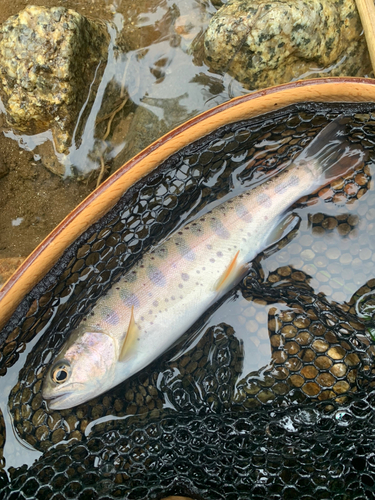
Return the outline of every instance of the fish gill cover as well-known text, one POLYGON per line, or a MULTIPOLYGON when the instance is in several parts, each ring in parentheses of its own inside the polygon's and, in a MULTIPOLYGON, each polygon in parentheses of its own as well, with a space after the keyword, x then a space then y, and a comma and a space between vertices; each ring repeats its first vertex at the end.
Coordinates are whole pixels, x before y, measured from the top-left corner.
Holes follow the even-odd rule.
MULTIPOLYGON (((325 256, 337 252, 337 239, 331 238, 323 245, 308 245, 306 251, 314 251, 322 263, 319 270, 311 268, 311 274, 287 263, 273 266, 256 259, 247 277, 230 293, 252 303, 268 305, 267 329, 272 352, 269 366, 243 373, 245 349, 236 329, 225 321, 210 325, 210 310, 189 333, 200 332, 190 349, 183 341, 146 369, 94 400, 69 410, 49 411, 40 393, 43 376, 58 348, 95 302, 150 246, 174 231, 177 225, 229 193, 255 184, 287 160, 296 157, 326 124, 340 114, 348 116, 348 138, 368 152, 367 159, 350 177, 333 181, 316 195, 329 203, 302 208, 306 223, 299 230, 304 235, 340 234, 342 248, 359 245, 354 254, 368 261, 363 251, 373 248, 373 239, 356 241, 361 216, 371 226, 372 198, 364 196, 369 186, 375 131, 374 105, 354 105, 298 105, 262 118, 226 126, 175 154, 155 171, 125 194, 116 207, 75 242, 60 261, 23 302, 2 333, 0 372, 4 376, 33 338, 38 339, 20 371, 18 382, 9 393, 9 409, 16 434, 30 446, 44 453, 33 465, 7 469, 0 494, 5 499, 32 498, 100 498, 159 499, 171 494, 185 494, 197 499, 282 498, 331 498, 338 499, 369 498, 374 489, 374 350, 372 338, 372 292, 375 288, 371 265, 358 268, 357 274, 363 283, 344 301, 336 301, 314 288, 330 283, 335 290, 346 290, 353 278, 323 264, 325 256), (339 206, 352 201, 359 204, 357 212, 329 213, 331 202, 339 206)), ((279 251, 294 237, 290 235, 279 243, 279 251)))

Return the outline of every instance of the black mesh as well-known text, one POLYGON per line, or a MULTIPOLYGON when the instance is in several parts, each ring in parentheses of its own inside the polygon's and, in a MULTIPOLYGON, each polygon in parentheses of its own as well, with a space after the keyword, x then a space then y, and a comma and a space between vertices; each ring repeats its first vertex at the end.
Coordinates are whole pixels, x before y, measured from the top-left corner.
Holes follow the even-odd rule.
MULTIPOLYGON (((351 117, 348 127, 349 139, 368 151, 366 162, 349 178, 337 180, 302 202, 306 203, 319 196, 328 202, 347 203, 361 198, 369 186, 375 131, 372 105, 298 105, 262 118, 229 125, 181 150, 125 194, 114 209, 76 241, 41 283, 27 296, 3 331, 0 365, 3 376, 36 334, 42 334, 28 357, 8 400, 17 435, 45 454, 34 466, 11 472, 11 486, 4 485, 3 498, 119 498, 161 498, 171 493, 188 494, 200 498, 366 498, 373 485, 371 438, 373 431, 373 358, 371 298, 367 299, 375 284, 372 280, 358 290, 349 304, 336 304, 314 290, 308 273, 283 265, 265 277, 258 258, 248 275, 232 294, 241 295, 249 301, 271 304, 268 326, 272 355, 269 366, 243 376, 243 346, 232 326, 224 322, 204 330, 211 310, 191 330, 191 334, 203 327, 203 333, 192 350, 183 345, 187 338, 144 371, 90 402, 69 410, 47 412, 40 390, 44 371, 64 339, 97 300, 150 246, 172 232, 180 223, 231 191, 260 182, 268 173, 299 153, 327 122, 341 113, 351 117), (109 420, 96 426, 88 438, 85 432, 92 421, 105 416, 127 417, 125 421, 109 420), (359 314, 355 306, 363 295, 366 315, 359 314), (64 440, 72 440, 69 445, 50 447, 64 440)), ((353 214, 310 213, 310 231, 317 235, 336 231, 349 240, 355 233, 359 219, 353 214)))

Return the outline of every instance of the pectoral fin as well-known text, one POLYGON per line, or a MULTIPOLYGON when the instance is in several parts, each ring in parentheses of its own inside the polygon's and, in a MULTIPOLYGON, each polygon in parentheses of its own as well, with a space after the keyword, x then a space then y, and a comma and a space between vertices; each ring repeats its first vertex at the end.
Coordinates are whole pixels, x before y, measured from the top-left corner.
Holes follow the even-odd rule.
POLYGON ((134 305, 131 309, 131 314, 129 324, 123 343, 119 356, 119 361, 122 362, 126 360, 129 356, 133 348, 134 348, 139 331, 134 318, 134 305))
POLYGON ((216 292, 221 292, 225 289, 232 287, 234 283, 238 282, 241 277, 246 273, 247 268, 243 265, 239 265, 238 260, 239 252, 238 250, 234 257, 217 282, 214 288, 216 292))

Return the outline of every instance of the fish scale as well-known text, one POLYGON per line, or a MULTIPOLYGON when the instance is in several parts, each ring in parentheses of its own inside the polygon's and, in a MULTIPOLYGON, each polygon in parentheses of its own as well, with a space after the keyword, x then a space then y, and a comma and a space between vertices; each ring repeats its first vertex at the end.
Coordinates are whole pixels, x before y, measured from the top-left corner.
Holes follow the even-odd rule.
MULTIPOLYGON (((333 153, 342 148, 342 131, 339 123, 335 121, 323 129, 293 164, 262 184, 223 203, 205 215, 179 229, 158 247, 146 253, 130 271, 98 301, 91 313, 71 335, 45 376, 43 394, 52 409, 70 408, 105 391, 141 370, 173 344, 205 311, 243 277, 251 260, 269 245, 279 224, 281 215, 301 197, 310 193, 336 175, 342 175, 343 171, 333 153)), ((360 152, 352 153, 352 163, 362 159, 360 152)))

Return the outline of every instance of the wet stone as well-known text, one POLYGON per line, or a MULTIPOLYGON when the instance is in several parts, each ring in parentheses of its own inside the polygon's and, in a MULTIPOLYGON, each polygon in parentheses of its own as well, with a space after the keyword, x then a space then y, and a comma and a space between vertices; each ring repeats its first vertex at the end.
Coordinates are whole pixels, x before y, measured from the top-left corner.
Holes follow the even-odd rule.
POLYGON ((280 267, 278 270, 278 274, 283 277, 291 276, 290 275, 292 271, 292 269, 288 266, 284 266, 286 267, 280 267))
POLYGON ((312 338, 308 332, 304 331, 300 333, 295 337, 295 341, 302 346, 306 346, 307 345, 311 342, 311 338, 312 338))
POLYGON ((299 355, 301 359, 304 363, 310 363, 315 360, 316 355, 314 351, 310 349, 305 349, 301 351, 300 351, 299 355))
POLYGON ((309 318, 303 317, 301 316, 294 319, 293 324, 294 324, 296 328, 300 329, 303 328, 307 328, 310 324, 311 322, 309 318))
POLYGON ((42 405, 43 401, 42 395, 43 394, 39 393, 38 394, 34 396, 31 402, 31 406, 33 410, 37 410, 42 405))
POLYGON ((318 384, 314 382, 307 382, 309 383, 305 383, 302 387, 302 391, 307 395, 310 396, 314 396, 318 395, 321 389, 320 388, 318 384))
POLYGON ((59 153, 67 153, 78 114, 86 98, 98 63, 101 59, 105 60, 109 39, 108 31, 104 23, 88 19, 74 11, 61 7, 50 8, 33 6, 28 6, 22 11, 6 20, 1 26, 0 59, 1 98, 7 111, 7 121, 16 129, 29 134, 36 134, 52 128, 56 148, 59 153))
POLYGON ((49 428, 46 426, 42 426, 39 426, 36 430, 35 436, 38 441, 44 441, 49 435, 49 428))
POLYGON ((329 348, 329 344, 327 342, 320 340, 315 340, 312 345, 312 348, 317 352, 325 352, 329 348))
POLYGON ((300 372, 303 377, 310 379, 314 379, 318 374, 318 370, 313 366, 306 366, 302 368, 300 372))
POLYGON ((337 363, 330 368, 330 372, 336 377, 339 378, 344 377, 347 371, 347 367, 345 364, 341 363, 337 363))
MULTIPOLYGON (((47 421, 48 425, 51 430, 55 430, 58 425, 60 424, 61 420, 62 419, 60 414, 55 412, 54 414, 48 415, 48 417, 47 421)), ((40 416, 44 410, 42 409, 40 409, 40 414, 39 412, 40 416)))
POLYGON ((315 366, 320 370, 325 370, 332 366, 332 361, 329 357, 325 356, 318 356, 314 361, 315 366))
POLYGON ((231 0, 221 7, 211 20, 205 35, 204 45, 206 62, 216 71, 227 72, 251 89, 262 88, 296 79, 305 73, 315 77, 328 75, 318 70, 311 74, 311 67, 324 68, 332 75, 344 74, 348 71, 359 75, 369 63, 365 45, 361 39, 361 25, 354 3, 347 0, 343 3, 338 1, 321 3, 311 0, 307 3, 299 2, 289 3, 274 1, 266 6, 259 1, 231 0), (365 58, 355 63, 355 54, 362 52, 365 58), (338 41, 346 39, 344 45, 338 41), (346 61, 340 60, 343 55, 346 61))
POLYGON ((331 374, 327 373, 322 373, 324 374, 320 374, 316 379, 316 382, 320 384, 323 387, 330 387, 335 383, 336 379, 331 374))
POLYGON ((346 355, 344 361, 346 365, 351 366, 357 366, 360 362, 359 356, 355 353, 351 353, 346 355))
POLYGON ((345 381, 339 381, 333 386, 333 390, 338 394, 342 394, 348 391, 349 391, 350 387, 349 383, 345 381))
POLYGON ((341 236, 345 236, 349 234, 351 230, 351 226, 348 224, 347 223, 343 223, 338 226, 338 232, 341 236))
POLYGON ((300 346, 295 342, 287 342, 284 347, 285 350, 291 355, 298 353, 300 350, 300 346))
POLYGON ((346 354, 345 350, 340 347, 336 346, 338 347, 333 347, 328 350, 327 355, 331 358, 335 360, 342 359, 345 355, 346 354))
POLYGON ((302 367, 303 366, 301 360, 297 358, 290 358, 285 361, 285 367, 290 370, 293 371, 299 371, 302 367))

